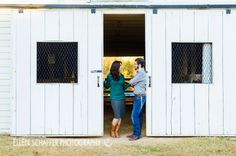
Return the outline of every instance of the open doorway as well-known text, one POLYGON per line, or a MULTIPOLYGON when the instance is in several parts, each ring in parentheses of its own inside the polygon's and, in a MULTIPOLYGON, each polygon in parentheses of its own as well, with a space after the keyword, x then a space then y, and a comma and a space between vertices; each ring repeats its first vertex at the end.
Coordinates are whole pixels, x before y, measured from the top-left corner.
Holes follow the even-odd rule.
MULTIPOLYGON (((134 66, 133 66, 135 58, 145 58, 145 14, 105 14, 104 17, 104 77, 106 78, 111 66, 112 62, 116 60, 121 61, 124 67, 122 74, 125 76, 127 83, 135 74, 134 66)), ((132 133, 133 127, 132 129, 131 113, 133 105, 133 87, 130 88, 125 91, 126 97, 125 103, 126 107, 125 116, 123 119, 120 131, 121 136, 125 136, 128 134, 132 133)), ((111 106, 109 90, 104 89, 104 134, 109 136, 110 131, 111 123, 113 116, 113 111, 111 106)), ((143 122, 142 135, 145 136, 146 132, 146 122, 145 124, 146 118, 145 109, 144 107, 143 114, 143 122)))

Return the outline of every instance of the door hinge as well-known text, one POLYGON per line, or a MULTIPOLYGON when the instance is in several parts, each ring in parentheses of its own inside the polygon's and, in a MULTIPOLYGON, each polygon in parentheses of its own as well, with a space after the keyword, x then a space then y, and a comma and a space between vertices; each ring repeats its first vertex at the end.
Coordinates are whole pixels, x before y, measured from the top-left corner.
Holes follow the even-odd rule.
POLYGON ((18 12, 19 14, 23 14, 24 12, 24 10, 23 9, 19 9, 18 12))
POLYGON ((153 14, 158 14, 158 13, 157 9, 153 9, 153 14))
POLYGON ((229 9, 227 9, 226 12, 226 14, 231 14, 231 10, 229 9))
POLYGON ((96 14, 96 9, 94 8, 91 9, 91 14, 96 14))

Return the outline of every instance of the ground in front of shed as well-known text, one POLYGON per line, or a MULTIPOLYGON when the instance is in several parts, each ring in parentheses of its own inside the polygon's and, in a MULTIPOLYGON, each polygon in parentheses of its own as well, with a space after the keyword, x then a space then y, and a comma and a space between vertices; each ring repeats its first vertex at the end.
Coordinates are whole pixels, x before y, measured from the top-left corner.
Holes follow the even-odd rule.
POLYGON ((163 138, 145 137, 135 142, 131 142, 127 140, 125 135, 118 139, 114 139, 109 137, 91 138, 28 138, 18 137, 0 136, 0 156, 57 156, 84 155, 82 156, 91 155, 110 155, 114 156, 123 155, 133 155, 137 156, 142 155, 172 155, 176 156, 204 155, 211 156, 219 155, 236 156, 236 139, 228 137, 194 137, 174 138, 176 137, 168 138, 163 138), (19 146, 21 140, 24 140, 21 146, 19 146), (60 145, 55 143, 62 143, 60 145))
MULTIPOLYGON (((133 126, 132 128, 131 114, 133 105, 126 105, 126 113, 124 119, 122 119, 122 123, 120 129, 120 135, 125 137, 126 136, 132 134, 133 126)), ((104 106, 104 124, 104 136, 107 137, 110 135, 111 122, 113 118, 113 111, 111 106, 110 103, 105 105, 104 106)), ((143 121, 142 136, 146 136, 146 127, 145 108, 143 111, 143 121)))

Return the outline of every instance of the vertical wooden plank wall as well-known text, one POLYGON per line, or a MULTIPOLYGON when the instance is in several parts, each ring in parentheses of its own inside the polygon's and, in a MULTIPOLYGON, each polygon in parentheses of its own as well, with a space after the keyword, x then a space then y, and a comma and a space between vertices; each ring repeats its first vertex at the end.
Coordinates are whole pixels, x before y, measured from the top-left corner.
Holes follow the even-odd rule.
MULTIPOLYGON (((69 134, 73 134, 74 124, 74 99, 74 91, 73 84, 60 84, 60 96, 59 94, 60 100, 60 110, 59 114, 60 118, 60 125, 59 130, 61 135, 64 134, 64 135, 69 134)), ((63 41, 74 41, 74 12, 73 10, 59 11, 60 23, 59 21, 60 40, 63 41)))
MULTIPOLYGON (((45 107, 46 105, 45 111, 46 125, 45 123, 46 132, 44 133, 48 134, 55 135, 59 134, 60 120, 60 94, 60 85, 58 84, 45 84, 45 107)), ((60 40, 60 33, 59 35, 60 30, 59 26, 60 22, 59 12, 58 11, 54 11, 48 10, 50 11, 45 11, 45 40, 52 41, 56 41, 60 40)))
POLYGON ((213 12, 209 12, 209 41, 213 42, 212 52, 213 50, 212 57, 212 69, 213 81, 211 85, 209 87, 209 121, 210 135, 217 135, 224 134, 224 110, 223 91, 224 93, 223 86, 223 60, 222 62, 223 54, 223 14, 225 14, 225 11, 223 11, 217 10, 213 12))
MULTIPOLYGON (((181 108, 181 135, 194 135, 195 125, 195 116, 194 89, 194 85, 190 84, 179 84, 180 86, 180 91, 179 89, 180 94, 181 108)), ((180 41, 183 42, 194 42, 194 11, 191 11, 183 10, 180 17, 181 17, 180 24, 180 32, 181 30, 180 37, 180 41)))
MULTIPOLYGON (((17 84, 16 89, 16 112, 12 114, 15 116, 16 121, 13 120, 14 127, 12 131, 12 135, 64 135, 62 136, 71 135, 81 136, 94 135, 102 135, 103 129, 102 98, 98 104, 91 100, 88 106, 88 99, 93 99, 93 93, 88 98, 88 62, 88 55, 93 59, 95 49, 99 51, 97 55, 101 58, 99 62, 101 67, 102 54, 102 42, 97 42, 102 36, 102 13, 89 17, 90 10, 52 10, 30 11, 25 10, 22 14, 16 13, 16 48, 16 80, 17 84), (37 83, 37 42, 41 42, 43 41, 63 41, 68 42, 73 41, 78 42, 78 84, 47 84, 37 83), (90 35, 90 48, 95 44, 98 46, 93 49, 90 49, 90 53, 87 52, 88 40, 88 23, 89 21, 91 26, 90 35), (97 27, 100 32, 96 39, 92 37, 97 33, 97 27), (100 26, 92 24, 95 20, 100 26), (24 93, 22 90, 24 87, 24 93)), ((99 90, 100 91, 102 87, 102 82, 103 78, 101 72, 100 76, 101 86, 99 90)), ((96 67, 96 63, 93 66, 91 62, 92 68, 96 67)), ((94 81, 96 84, 91 84, 96 86, 97 82, 98 81, 94 81)))
POLYGON ((30 51, 30 20, 31 16, 29 11, 25 11, 24 14, 18 14, 17 21, 17 41, 16 45, 17 49, 16 58, 17 56, 16 75, 16 82, 17 80, 16 89, 16 97, 17 101, 16 108, 17 113, 16 114, 16 133, 20 135, 25 135, 30 133, 30 110, 31 104, 30 106, 31 86, 31 76, 30 65, 31 67, 30 56, 31 56, 30 51))
POLYGON ((30 133, 35 135, 40 134, 44 134, 45 132, 45 106, 45 86, 41 84, 37 84, 37 42, 42 41, 44 41, 45 35, 45 16, 44 12, 32 12, 31 15, 31 124, 30 122, 31 127, 31 131, 30 133))
POLYGON ((101 11, 97 10, 94 14, 89 11, 88 16, 88 84, 88 97, 87 95, 88 101, 87 103, 88 105, 87 109, 88 113, 88 120, 87 118, 88 124, 88 135, 92 135, 97 134, 95 135, 102 136, 103 134, 103 102, 102 104, 103 98, 103 72, 101 73, 92 73, 93 70, 103 70, 103 61, 102 63, 103 57, 103 44, 102 40, 103 36, 103 15, 101 11), (100 86, 98 88, 98 82, 100 86))
POLYGON ((223 69, 223 89, 224 93, 223 96, 223 100, 224 108, 223 106, 224 112, 224 134, 227 135, 235 135, 236 133, 236 118, 235 107, 236 109, 235 100, 235 95, 236 81, 235 83, 236 76, 235 55, 235 42, 234 37, 236 34, 235 28, 236 24, 236 14, 234 9, 231 13, 232 14, 226 14, 224 11, 223 18, 223 69))
MULTIPOLYGON (((154 45, 150 42, 152 42, 152 29, 152 15, 150 11, 147 11, 145 15, 145 49, 145 54, 146 60, 144 61, 149 62, 151 63, 147 64, 146 62, 146 70, 148 72, 147 75, 147 80, 150 75, 152 78, 152 59, 153 55, 152 51, 153 51, 152 45, 154 45)), ((146 93, 150 96, 147 96, 146 103, 146 135, 150 136, 151 135, 153 134, 152 130, 154 129, 152 128, 154 125, 152 121, 153 117, 152 110, 153 112, 152 103, 152 96, 153 90, 152 92, 153 87, 151 87, 147 86, 146 93)), ((150 81, 149 79, 147 83, 153 83, 151 79, 151 82, 149 82, 149 81, 150 81)))
POLYGON ((168 135, 172 136, 176 135, 181 136, 190 136, 227 135, 231 135, 235 134, 235 127, 233 123, 236 117, 235 116, 233 103, 235 102, 233 92, 235 71, 232 58, 232 50, 234 45, 233 40, 228 36, 232 36, 235 32, 233 27, 236 25, 234 18, 236 13, 227 14, 222 10, 182 10, 177 10, 159 11, 157 15, 152 15, 152 63, 153 78, 152 99, 152 118, 151 131, 153 136, 159 136, 168 135), (213 82, 210 84, 171 84, 171 42, 212 42, 212 68, 213 82), (165 81, 166 88, 161 87, 165 81), (163 98, 166 92, 166 102, 163 98), (163 75, 167 75, 163 81, 163 75), (163 133, 163 129, 166 125, 166 129, 163 133), (161 47, 166 44, 165 48, 161 47), (166 120, 166 124, 162 122, 166 120), (165 53, 165 58, 162 53, 165 53), (164 14, 166 14, 164 19, 164 14))
MULTIPOLYGON (((180 136, 191 135, 235 135, 236 129, 235 123, 236 119, 235 106, 234 93, 236 73, 233 49, 234 49, 234 40, 230 37, 235 35, 234 28, 236 24, 235 16, 235 12, 228 14, 223 10, 160 10, 156 15, 152 14, 148 21, 151 35, 151 58, 152 92, 150 108, 147 108, 147 114, 151 120, 147 134, 155 136, 172 135, 180 136), (171 79, 171 42, 212 42, 212 70, 213 80, 212 84, 172 84, 171 79)), ((38 135, 42 134, 51 135, 102 135, 102 115, 99 111, 103 112, 102 107, 92 100, 89 94, 93 85, 97 85, 97 76, 91 75, 90 70, 96 70, 92 60, 87 63, 88 59, 95 56, 93 51, 102 50, 102 42, 98 41, 102 35, 102 12, 99 11, 93 16, 89 10, 77 11, 79 10, 61 11, 50 10, 44 11, 30 11, 24 10, 24 13, 16 15, 16 33, 15 37, 16 71, 16 97, 15 108, 12 131, 17 135, 38 135), (36 41, 53 40, 78 41, 79 59, 79 63, 78 84, 73 85, 45 84, 36 84, 36 41), (94 130, 94 126, 100 128, 94 130), (97 36, 93 38, 96 31, 97 36)), ((7 83, 6 81, 0 79, 0 84, 7 83)), ((5 49, 1 47, 0 55, 3 56, 2 51, 5 49)), ((102 75, 100 75, 100 82, 102 79, 102 75)), ((99 58, 100 53, 96 53, 99 58)), ((1 92, 0 95, 6 95, 1 92)), ((0 61, 0 65, 4 63, 0 61)), ((4 86, 0 89, 4 90, 4 86)))
POLYGON ((153 107, 151 108, 152 116, 154 122, 151 123, 153 136, 154 135, 166 135, 166 128, 167 124, 166 115, 166 92, 166 76, 165 72, 166 66, 165 40, 166 30, 166 13, 163 11, 159 11, 158 14, 152 15, 152 32, 151 30, 152 38, 152 55, 151 59, 152 59, 151 65, 153 70, 152 71, 152 100, 151 104, 153 107), (157 103, 153 103, 154 101, 158 101, 157 103), (158 21, 163 21, 161 22, 158 21))
POLYGON ((180 15, 181 11, 177 10, 175 11, 166 12, 166 65, 167 63, 166 70, 166 75, 167 83, 166 81, 167 95, 167 134, 172 135, 180 135, 180 114, 181 108, 180 97, 179 86, 177 85, 173 86, 172 83, 172 76, 171 78, 172 72, 172 42, 179 42, 180 40, 180 15))
MULTIPOLYGON (((195 84, 195 105, 196 133, 198 135, 208 135, 209 133, 209 116, 208 118, 209 112, 209 91, 208 89, 209 85, 207 84, 195 84)), ((194 41, 197 42, 208 42, 208 13, 210 12, 206 11, 195 11, 195 30, 194 41)))
POLYGON ((74 134, 81 135, 83 134, 86 135, 88 131, 87 130, 87 79, 88 69, 87 64, 87 35, 87 10, 75 10, 74 15, 74 37, 77 42, 78 40, 78 84, 74 86, 74 134))

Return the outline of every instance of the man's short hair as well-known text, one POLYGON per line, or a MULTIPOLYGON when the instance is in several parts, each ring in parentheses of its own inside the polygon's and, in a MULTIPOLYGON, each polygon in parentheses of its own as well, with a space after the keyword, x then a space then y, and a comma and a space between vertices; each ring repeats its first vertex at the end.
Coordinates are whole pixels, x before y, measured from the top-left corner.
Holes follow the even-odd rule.
POLYGON ((136 58, 135 60, 137 63, 137 65, 141 65, 142 68, 146 67, 145 66, 145 60, 142 58, 136 58))

